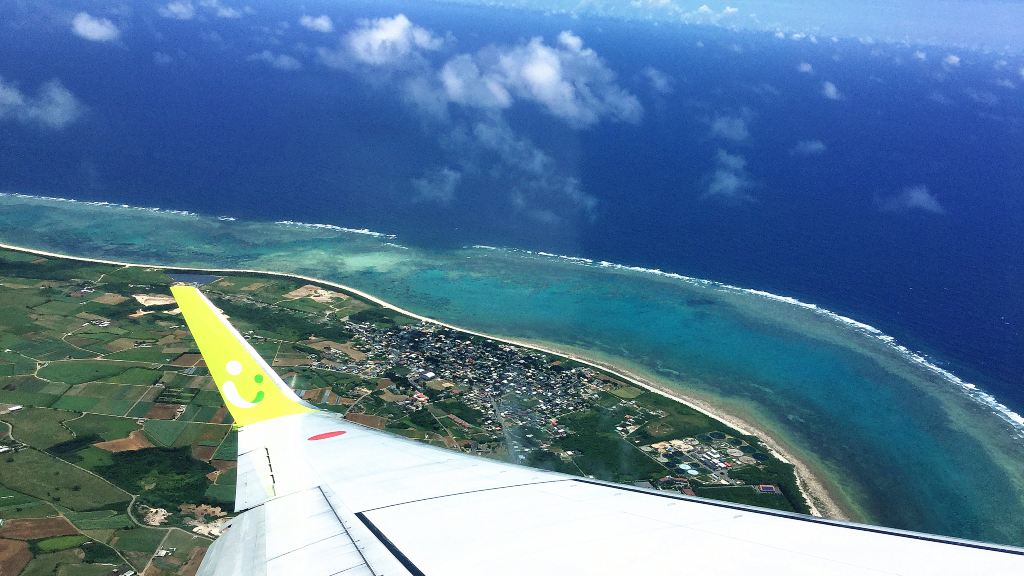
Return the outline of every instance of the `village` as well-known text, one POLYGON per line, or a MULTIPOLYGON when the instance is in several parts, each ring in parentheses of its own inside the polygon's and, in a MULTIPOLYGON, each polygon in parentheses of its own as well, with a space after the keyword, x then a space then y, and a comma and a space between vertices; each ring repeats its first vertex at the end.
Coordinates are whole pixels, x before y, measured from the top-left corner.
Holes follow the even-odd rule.
MULTIPOLYGON (((592 367, 530 349, 472 336, 429 323, 397 324, 345 319, 344 323, 353 335, 349 342, 339 343, 314 338, 302 343, 310 368, 353 375, 378 384, 378 392, 371 385, 341 386, 303 391, 303 397, 315 403, 337 403, 346 406, 349 419, 381 428, 396 428, 393 421, 404 412, 408 423, 433 422, 416 416, 427 413, 446 425, 440 432, 452 432, 448 447, 463 447, 468 451, 535 465, 551 460, 537 455, 544 451, 566 464, 581 453, 565 448, 560 441, 574 435, 598 433, 607 439, 611 434, 635 446, 653 466, 640 469, 633 479, 640 485, 694 494, 692 485, 738 486, 748 482, 730 477, 732 471, 754 466, 768 458, 759 449, 736 437, 708 429, 706 433, 652 442, 642 430, 648 423, 664 421, 670 414, 636 399, 644 391, 592 367), (597 410, 621 416, 621 421, 608 423, 604 430, 582 430, 573 425, 579 415, 597 410), (382 399, 384 405, 379 417, 371 414, 382 399)), ((763 493, 775 493, 778 487, 762 483, 755 488, 763 493)), ((588 470, 568 466, 555 468, 590 476, 588 470)))

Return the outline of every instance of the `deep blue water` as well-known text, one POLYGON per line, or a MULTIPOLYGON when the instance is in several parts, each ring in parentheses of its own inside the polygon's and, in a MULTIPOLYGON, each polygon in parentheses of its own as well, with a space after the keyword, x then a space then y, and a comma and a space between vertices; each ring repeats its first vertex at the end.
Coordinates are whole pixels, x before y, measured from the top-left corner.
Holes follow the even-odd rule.
POLYGON ((528 248, 657 268, 798 297, 882 328, 980 385, 1017 411, 1024 408, 1024 180, 1024 79, 1019 58, 930 46, 865 45, 855 40, 796 42, 761 33, 667 26, 416 3, 254 2, 256 13, 235 21, 202 16, 184 23, 160 18, 149 3, 135 3, 129 12, 109 15, 123 30, 117 43, 89 43, 70 34, 65 20, 82 6, 102 14, 103 3, 57 4, 52 11, 17 3, 0 6, 0 77, 30 94, 55 77, 88 108, 81 120, 59 131, 0 119, 0 190, 172 208, 251 219, 324 222, 396 233, 402 243, 435 248, 480 244, 528 248), (601 56, 622 88, 636 95, 645 113, 638 124, 603 121, 589 128, 572 128, 531 104, 517 104, 503 114, 508 125, 551 157, 561 175, 578 178, 581 190, 596 200, 592 212, 581 211, 555 196, 535 198, 536 207, 558 217, 544 221, 511 201, 516 179, 486 170, 465 176, 455 198, 447 205, 416 200, 410 181, 438 166, 458 165, 460 151, 451 149, 452 128, 474 121, 469 113, 453 109, 447 122, 431 121, 401 98, 401 73, 368 75, 359 70, 331 70, 316 61, 316 47, 334 47, 359 18, 398 14, 440 34, 449 30, 456 41, 425 56, 430 66, 490 44, 513 45, 539 35, 552 45, 561 30, 571 29, 601 56), (745 158, 749 200, 725 201, 705 196, 719 149, 745 158), (882 209, 902 190, 925 185, 943 211, 882 209), (715 116, 742 117, 750 137, 735 142, 709 134, 715 116), (265 49, 295 56, 305 68, 286 73, 246 58, 265 49), (303 30, 294 23, 302 12, 331 14, 337 30, 328 35, 303 30), (652 66, 675 79, 672 94, 656 94, 642 76, 652 66), (822 140, 828 150, 808 158, 790 152, 800 140, 822 140), (835 83, 844 98, 835 102, 820 95, 823 81, 835 83), (291 25, 282 35, 265 32, 281 21, 291 25), (962 58, 956 67, 940 62, 953 51, 962 58), (157 51, 172 56, 170 65, 153 62, 157 51), (815 74, 798 73, 799 62, 811 63, 815 74), (918 48, 928 53, 923 63, 912 56, 918 48))

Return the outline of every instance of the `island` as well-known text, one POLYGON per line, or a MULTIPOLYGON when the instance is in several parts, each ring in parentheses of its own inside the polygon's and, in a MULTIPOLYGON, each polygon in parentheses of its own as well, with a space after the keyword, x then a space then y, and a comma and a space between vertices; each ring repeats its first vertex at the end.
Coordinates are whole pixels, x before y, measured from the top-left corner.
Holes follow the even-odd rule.
POLYGON ((0 249, 0 487, 0 574, 43 574, 64 566, 68 574, 195 574, 206 549, 233 513, 237 438, 226 410, 168 289, 175 282, 195 283, 220 308, 301 398, 352 422, 461 452, 565 473, 794 512, 813 512, 793 467, 760 439, 618 371, 546 350, 462 330, 397 309, 366 294, 330 283, 284 274, 179 269, 103 263, 34 252, 0 249))

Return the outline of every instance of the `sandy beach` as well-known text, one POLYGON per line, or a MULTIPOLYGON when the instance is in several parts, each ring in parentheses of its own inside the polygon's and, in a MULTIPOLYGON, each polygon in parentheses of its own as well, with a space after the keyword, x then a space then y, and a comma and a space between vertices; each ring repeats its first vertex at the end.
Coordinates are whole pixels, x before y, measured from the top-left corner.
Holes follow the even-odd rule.
POLYGON ((851 516, 841 508, 820 479, 808 465, 795 457, 762 429, 747 420, 725 413, 705 401, 684 395, 675 390, 605 362, 554 347, 521 340, 500 337, 467 329, 414 313, 355 288, 339 283, 305 275, 262 270, 171 266, 149 263, 135 263, 74 256, 1 243, 0 248, 47 257, 127 267, 162 269, 176 272, 213 274, 224 273, 250 273, 302 280, 336 288, 418 320, 461 332, 564 357, 608 372, 639 387, 675 400, 720 421, 742 433, 757 436, 776 457, 794 466, 798 484, 814 515, 837 520, 846 520, 851 516))

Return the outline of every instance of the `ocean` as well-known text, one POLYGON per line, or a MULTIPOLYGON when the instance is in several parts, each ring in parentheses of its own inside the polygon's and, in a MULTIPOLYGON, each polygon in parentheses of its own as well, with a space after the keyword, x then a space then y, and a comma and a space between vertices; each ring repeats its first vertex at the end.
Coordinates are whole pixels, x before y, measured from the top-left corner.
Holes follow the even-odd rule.
POLYGON ((0 197, 0 241, 74 255, 144 263, 294 272, 341 282, 413 311, 471 329, 548 345, 618 366, 754 423, 815 471, 838 501, 855 519, 915 530, 1010 543, 1022 542, 1024 420, 987 394, 924 360, 875 328, 789 298, 656 271, 548 254, 483 246, 438 250, 403 245, 398 238, 368 230, 343 230, 336 226, 220 219, 189 213, 7 195, 0 197))
POLYGON ((874 43, 852 38, 799 40, 763 32, 677 26, 426 3, 306 2, 304 11, 331 14, 337 32, 326 35, 297 27, 298 7, 259 1, 245 18, 170 21, 141 5, 115 18, 123 29, 117 45, 86 43, 18 3, 0 8, 0 19, 18 32, 0 34, 0 77, 30 96, 55 77, 83 106, 77 121, 56 131, 0 114, 0 191, 81 200, 77 203, 0 195, 0 241, 72 254, 147 262, 293 271, 344 282, 422 314, 490 333, 557 345, 615 363, 755 421, 817 470, 857 518, 906 528, 1024 545, 1024 449, 1018 413, 1024 412, 1024 143, 1020 57, 948 47, 874 43), (642 113, 626 114, 599 100, 596 121, 527 99, 499 112, 449 105, 443 114, 427 111, 413 89, 456 54, 488 53, 540 39, 554 50, 561 31, 570 29, 603 64, 584 58, 576 63, 600 79, 591 89, 633 95, 642 113), (440 43, 399 66, 370 70, 348 61, 332 68, 325 59, 363 19, 398 15, 435 34, 440 43), (262 51, 291 55, 301 67, 288 70, 266 64, 262 51), (157 211, 89 205, 88 201, 161 208, 157 211))

